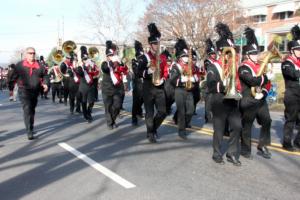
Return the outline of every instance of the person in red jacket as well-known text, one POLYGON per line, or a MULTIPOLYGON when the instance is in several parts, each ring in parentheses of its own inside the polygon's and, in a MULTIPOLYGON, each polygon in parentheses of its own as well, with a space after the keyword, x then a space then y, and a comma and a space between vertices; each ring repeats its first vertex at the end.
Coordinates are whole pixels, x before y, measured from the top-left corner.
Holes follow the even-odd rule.
POLYGON ((11 92, 14 86, 14 83, 17 82, 19 89, 19 95, 23 108, 24 114, 23 116, 28 138, 30 140, 34 139, 34 133, 33 131, 34 127, 34 123, 35 109, 37 105, 39 92, 41 87, 43 87, 45 92, 48 90, 47 84, 44 83, 44 76, 46 75, 44 67, 39 65, 39 63, 35 60, 36 50, 32 47, 28 47, 26 50, 25 59, 16 64, 9 81, 9 88, 11 92))

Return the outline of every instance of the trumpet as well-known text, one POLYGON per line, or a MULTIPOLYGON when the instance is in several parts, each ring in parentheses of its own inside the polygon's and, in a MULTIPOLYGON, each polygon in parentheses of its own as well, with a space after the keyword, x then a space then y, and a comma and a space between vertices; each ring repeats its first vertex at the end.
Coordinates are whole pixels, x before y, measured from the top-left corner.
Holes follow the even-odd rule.
POLYGON ((222 70, 221 79, 224 83, 225 80, 230 80, 226 82, 225 88, 226 94, 224 97, 226 99, 231 99, 240 100, 242 97, 240 93, 236 90, 236 77, 237 73, 236 62, 236 52, 234 48, 232 47, 225 47, 222 52, 222 56, 221 54, 222 60, 222 70), (230 53, 231 55, 231 57, 230 57, 225 54, 230 53), (225 64, 226 64, 230 65, 226 68, 225 69, 225 64))

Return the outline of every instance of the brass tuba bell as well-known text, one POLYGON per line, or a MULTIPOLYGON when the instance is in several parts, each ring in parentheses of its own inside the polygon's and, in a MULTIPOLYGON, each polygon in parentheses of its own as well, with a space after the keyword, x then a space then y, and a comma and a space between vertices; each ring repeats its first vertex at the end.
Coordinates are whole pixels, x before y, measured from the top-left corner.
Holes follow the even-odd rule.
POLYGON ((99 61, 100 57, 99 56, 99 50, 95 47, 90 47, 88 50, 88 54, 91 59, 95 62, 99 61))
POLYGON ((74 51, 77 47, 74 41, 68 40, 69 41, 65 41, 62 46, 62 50, 65 56, 70 55, 70 53, 74 51))
POLYGON ((60 50, 55 50, 52 54, 51 56, 52 60, 56 65, 60 65, 63 60, 64 56, 63 57, 63 52, 60 50))

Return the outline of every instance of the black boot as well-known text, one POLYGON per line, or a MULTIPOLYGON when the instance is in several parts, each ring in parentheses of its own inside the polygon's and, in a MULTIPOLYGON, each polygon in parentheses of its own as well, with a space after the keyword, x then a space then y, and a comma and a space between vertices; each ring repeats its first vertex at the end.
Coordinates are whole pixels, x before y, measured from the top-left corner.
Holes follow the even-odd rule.
POLYGON ((84 118, 87 120, 89 119, 87 107, 86 103, 82 103, 82 109, 84 118))
POLYGON ((257 154, 258 155, 259 155, 267 159, 270 159, 271 158, 271 154, 266 146, 262 146, 264 147, 257 147, 257 151, 258 149, 257 154))
POLYGON ((32 130, 28 131, 27 134, 28 140, 32 140, 35 139, 34 135, 32 134, 34 134, 32 130))

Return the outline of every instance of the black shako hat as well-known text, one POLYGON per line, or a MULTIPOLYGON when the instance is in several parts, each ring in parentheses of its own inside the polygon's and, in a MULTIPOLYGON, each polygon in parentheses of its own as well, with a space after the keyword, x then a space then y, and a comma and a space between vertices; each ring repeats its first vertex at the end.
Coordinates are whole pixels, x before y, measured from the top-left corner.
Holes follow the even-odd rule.
POLYGON ((216 54, 215 46, 214 45, 210 38, 209 38, 205 41, 206 45, 206 52, 208 55, 212 54, 216 54))
POLYGON ((144 52, 143 48, 142 43, 136 40, 135 40, 134 44, 135 52, 135 56, 138 57, 139 57, 139 56, 144 54, 144 52))
POLYGON ((226 24, 220 22, 215 26, 216 32, 217 32, 219 36, 219 40, 216 42, 217 50, 221 50, 225 47, 234 47, 234 44, 233 35, 229 28, 226 24))
POLYGON ((107 41, 106 42, 106 56, 110 56, 114 55, 117 48, 116 45, 112 43, 113 42, 109 40, 107 41))
POLYGON ((257 55, 259 52, 259 46, 255 35, 255 31, 249 27, 246 27, 244 31, 244 34, 246 38, 247 42, 248 43, 244 46, 243 47, 243 54, 246 55, 257 55))
POLYGON ((175 46, 176 53, 175 54, 178 60, 181 57, 188 56, 188 47, 185 40, 181 38, 179 38, 176 43, 175 46))
POLYGON ((289 51, 297 49, 298 50, 300 50, 300 29, 298 25, 294 25, 296 26, 292 27, 291 31, 290 31, 292 36, 292 40, 288 42, 288 49, 289 51))
POLYGON ((150 44, 154 44, 159 42, 160 40, 161 34, 157 28, 155 24, 156 23, 151 23, 147 26, 148 28, 148 32, 149 30, 150 36, 148 38, 148 43, 150 44))

